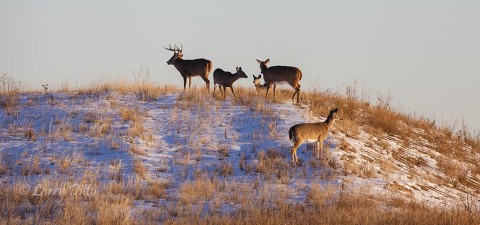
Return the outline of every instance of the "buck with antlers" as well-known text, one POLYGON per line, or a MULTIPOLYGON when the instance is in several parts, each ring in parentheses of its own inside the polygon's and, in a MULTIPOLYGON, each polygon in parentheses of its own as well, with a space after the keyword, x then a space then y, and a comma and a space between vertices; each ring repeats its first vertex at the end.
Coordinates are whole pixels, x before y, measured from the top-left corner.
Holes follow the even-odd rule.
POLYGON ((268 93, 271 85, 273 85, 273 99, 275 100, 276 85, 282 83, 287 83, 295 89, 295 91, 292 97, 292 102, 297 94, 297 104, 299 103, 299 99, 300 85, 299 83, 302 78, 302 73, 299 69, 295 67, 285 66, 278 66, 266 67, 270 60, 269 59, 262 61, 257 59, 257 61, 260 65, 261 73, 263 73, 265 83, 266 87, 266 99, 268 99, 268 93))
POLYGON ((241 67, 236 67, 236 73, 231 73, 223 70, 219 68, 215 70, 213 74, 214 82, 214 87, 213 96, 215 96, 215 89, 218 84, 221 93, 222 91, 222 86, 223 88, 223 98, 225 101, 226 91, 226 87, 230 87, 231 91, 235 98, 236 98, 233 88, 233 83, 240 78, 248 78, 248 76, 243 72, 241 67))
POLYGON ((206 88, 209 89, 210 85, 210 81, 209 81, 208 77, 212 68, 212 62, 209 60, 201 58, 200 59, 186 60, 183 59, 183 46, 179 49, 176 45, 173 49, 169 44, 169 48, 165 48, 166 50, 173 51, 174 55, 167 62, 168 65, 174 65, 175 67, 180 73, 183 78, 184 82, 184 91, 186 87, 187 77, 189 81, 189 89, 191 85, 191 78, 196 76, 200 76, 204 80, 206 84, 206 88))
POLYGON ((323 142, 326 138, 334 123, 337 119, 333 117, 337 112, 339 108, 333 108, 330 112, 327 118, 324 122, 312 123, 307 123, 299 124, 292 126, 289 130, 289 138, 294 144, 291 150, 292 154, 292 164, 297 163, 298 165, 298 158, 296 152, 300 145, 306 142, 316 142, 316 154, 317 158, 320 158, 320 152, 324 153, 323 152, 323 142))

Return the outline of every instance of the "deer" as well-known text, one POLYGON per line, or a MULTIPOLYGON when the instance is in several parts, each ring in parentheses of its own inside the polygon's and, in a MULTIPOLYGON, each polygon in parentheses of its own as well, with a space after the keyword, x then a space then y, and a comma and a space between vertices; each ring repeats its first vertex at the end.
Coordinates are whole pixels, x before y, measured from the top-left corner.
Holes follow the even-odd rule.
POLYGON ((323 142, 326 138, 329 132, 332 128, 336 120, 343 120, 341 119, 334 118, 334 114, 338 112, 338 108, 331 109, 329 114, 325 121, 321 122, 313 123, 307 123, 299 124, 292 126, 289 130, 289 138, 294 144, 291 150, 292 154, 292 166, 294 163, 298 164, 297 149, 305 142, 316 142, 316 156, 318 160, 320 157, 320 151, 323 155, 323 142))
POLYGON ((226 87, 230 87, 231 91, 235 98, 236 98, 233 87, 233 83, 237 80, 241 78, 248 78, 248 76, 243 72, 241 67, 236 67, 236 73, 232 73, 219 68, 216 69, 213 74, 214 84, 213 96, 215 96, 215 89, 218 84, 221 93, 222 91, 222 86, 223 88, 223 100, 225 100, 226 96, 226 87))
POLYGON ((261 73, 257 78, 254 74, 253 77, 253 83, 258 93, 259 92, 261 91, 259 90, 266 89, 266 85, 264 84, 260 84, 260 80, 262 77, 261 73))
POLYGON ((296 94, 297 97, 297 104, 299 104, 300 85, 299 83, 302 78, 302 73, 299 69, 295 67, 285 66, 275 66, 269 67, 266 65, 270 62, 270 58, 263 61, 257 59, 257 61, 260 65, 261 73, 263 74, 266 88, 266 98, 268 101, 268 93, 272 84, 273 86, 273 100, 275 100, 276 85, 282 83, 287 83, 295 89, 295 91, 292 97, 293 102, 296 94))
POLYGON ((169 44, 169 48, 164 48, 175 53, 167 62, 168 65, 174 65, 175 67, 180 73, 183 78, 184 84, 184 92, 186 88, 187 77, 189 81, 189 89, 191 85, 191 81, 192 77, 199 76, 205 81, 207 90, 211 89, 210 88, 210 82, 208 78, 212 68, 212 62, 209 60, 201 58, 198 59, 186 60, 183 59, 183 45, 180 50, 176 45, 173 49, 169 44))

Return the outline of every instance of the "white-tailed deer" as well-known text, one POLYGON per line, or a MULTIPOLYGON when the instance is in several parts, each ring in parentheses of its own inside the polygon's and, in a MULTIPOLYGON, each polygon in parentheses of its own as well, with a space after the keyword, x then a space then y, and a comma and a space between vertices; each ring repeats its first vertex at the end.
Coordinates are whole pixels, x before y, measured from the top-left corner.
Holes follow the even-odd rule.
POLYGON ((266 88, 266 85, 265 84, 261 84, 260 81, 260 80, 262 77, 261 73, 257 78, 254 74, 253 77, 253 83, 258 93, 259 92, 261 92, 259 91, 266 88))
POLYGON ((291 150, 292 154, 292 165, 294 162, 298 164, 298 158, 296 152, 300 145, 306 142, 316 142, 316 154, 317 158, 320 158, 320 151, 323 155, 323 142, 326 138, 330 129, 332 128, 335 120, 334 116, 337 112, 339 108, 333 108, 330 112, 327 118, 324 122, 312 123, 307 123, 299 124, 292 126, 289 130, 289 138, 294 144, 291 150))
POLYGON ((230 73, 232 72, 225 71, 219 68, 216 69, 213 74, 214 83, 214 87, 213 96, 215 96, 215 89, 218 84, 221 93, 222 91, 222 86, 223 88, 223 98, 225 101, 226 93, 226 87, 230 87, 231 90, 235 98, 236 98, 233 88, 233 83, 240 78, 248 78, 248 76, 243 72, 241 67, 236 67, 236 73, 230 73))
POLYGON ((297 104, 299 103, 299 99, 300 85, 299 83, 302 78, 302 73, 299 69, 295 67, 285 66, 278 66, 266 67, 270 60, 269 59, 262 61, 257 59, 257 61, 260 65, 261 73, 263 74, 266 87, 266 99, 268 99, 268 92, 272 84, 273 86, 273 99, 275 100, 276 85, 282 83, 287 83, 295 89, 295 91, 292 97, 293 102, 295 95, 297 95, 297 104))
POLYGON ((175 67, 180 73, 183 78, 184 82, 184 91, 186 87, 187 77, 189 81, 189 89, 191 85, 191 78, 196 76, 200 76, 206 83, 206 87, 209 91, 210 86, 210 82, 208 78, 212 68, 212 62, 209 60, 201 58, 200 59, 186 60, 183 59, 183 45, 180 50, 175 44, 175 48, 172 48, 169 44, 169 48, 164 48, 175 53, 167 62, 168 65, 174 65, 175 67))

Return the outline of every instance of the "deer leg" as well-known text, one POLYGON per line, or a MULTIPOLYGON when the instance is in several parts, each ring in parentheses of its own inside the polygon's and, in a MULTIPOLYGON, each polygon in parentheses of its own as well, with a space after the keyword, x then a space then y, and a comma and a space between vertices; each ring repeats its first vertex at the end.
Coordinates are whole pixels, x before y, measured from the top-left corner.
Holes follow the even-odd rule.
POLYGON ((319 142, 319 150, 317 156, 318 160, 320 157, 320 155, 323 155, 323 140, 319 140, 318 144, 319 142))
MULTIPOLYGON (((298 89, 297 92, 297 106, 299 103, 299 97, 300 89, 298 89)), ((292 99, 292 101, 293 101, 293 100, 292 99)))
POLYGON ((209 90, 211 89, 209 89, 210 87, 210 82, 208 78, 208 77, 201 76, 204 81, 205 81, 206 85, 206 89, 209 90))
MULTIPOLYGON (((215 86, 214 84, 213 95, 213 99, 215 96, 216 84, 215 86)), ((220 89, 220 91, 221 91, 221 90, 220 89)))
POLYGON ((187 79, 184 75, 183 79, 184 81, 184 91, 186 89, 186 85, 187 79))
POLYGON ((192 77, 188 77, 189 79, 189 90, 191 86, 191 83, 192 77))
POLYGON ((274 84, 273 87, 273 101, 275 101, 276 89, 276 84, 274 84))
POLYGON ((295 162, 297 164, 298 164, 298 160, 297 153, 296 154, 298 147, 302 144, 299 142, 295 142, 291 150, 292 154, 292 158, 291 162, 293 166, 295 162))
POLYGON ((233 85, 231 86, 230 87, 230 88, 232 92, 232 95, 233 93, 235 100, 236 98, 233 88, 233 85))
POLYGON ((226 98, 226 86, 223 86, 223 93, 224 91, 223 100, 227 99, 226 98))
POLYGON ((267 102, 268 99, 268 93, 270 88, 270 84, 265 83, 267 84, 265 84, 266 88, 266 97, 265 98, 267 102))

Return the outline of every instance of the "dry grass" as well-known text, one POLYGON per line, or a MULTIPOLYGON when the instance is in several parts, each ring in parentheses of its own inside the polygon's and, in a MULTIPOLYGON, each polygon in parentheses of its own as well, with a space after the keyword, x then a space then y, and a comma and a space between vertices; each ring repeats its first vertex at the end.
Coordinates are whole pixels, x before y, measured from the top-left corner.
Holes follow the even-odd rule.
POLYGON ((219 144, 217 146, 217 150, 219 155, 219 159, 221 160, 227 157, 229 157, 229 150, 227 145, 223 145, 219 144))
POLYGON ((34 174, 36 175, 44 173, 44 169, 43 171, 40 164, 40 157, 39 155, 35 155, 29 164, 29 162, 27 162, 22 166, 21 170, 21 174, 25 176, 33 175, 34 174))
POLYGON ((262 174, 268 179, 275 177, 279 179, 289 178, 290 176, 289 164, 279 152, 273 149, 271 149, 266 152, 260 150, 257 155, 258 161, 255 166, 255 172, 262 174))
POLYGON ((359 192, 343 191, 339 193, 332 187, 327 187, 323 188, 314 184, 307 194, 307 199, 306 204, 287 203, 286 201, 275 201, 273 208, 270 201, 264 201, 264 195, 253 197, 241 204, 239 209, 233 212, 226 214, 218 214, 211 211, 200 217, 192 213, 179 212, 180 217, 170 218, 165 221, 166 224, 172 224, 176 223, 187 224, 193 223, 198 224, 475 224, 480 222, 480 218, 478 214, 470 212, 463 207, 458 207, 451 210, 445 210, 433 208, 411 202, 402 201, 392 197, 387 206, 382 204, 383 199, 374 196, 365 188, 359 192))
POLYGON ((19 103, 20 87, 20 83, 12 78, 12 77, 5 73, 6 74, 0 75, 0 108, 10 109, 18 105, 19 103))
POLYGON ((112 130, 112 125, 113 119, 109 117, 104 117, 106 118, 101 118, 94 120, 91 122, 89 123, 94 123, 89 127, 88 132, 91 138, 92 137, 102 138, 103 137, 107 134, 109 134, 112 130))
POLYGON ((28 128, 27 129, 25 133, 25 138, 27 138, 27 140, 32 141, 36 141, 37 137, 36 133, 34 129, 35 128, 30 128, 32 127, 28 128))
MULTIPOLYGON (((375 105, 365 102, 352 87, 345 96, 328 92, 302 92, 302 101, 309 105, 315 114, 323 115, 330 107, 341 106, 341 115, 345 120, 336 126, 346 137, 339 140, 339 149, 347 153, 338 162, 332 155, 327 155, 320 160, 312 160, 299 167, 292 168, 279 149, 257 150, 253 139, 254 151, 244 151, 240 156, 239 168, 249 174, 257 171, 254 179, 238 181, 236 176, 228 176, 233 173, 232 160, 238 156, 228 152, 228 145, 218 145, 213 154, 218 153, 222 161, 214 161, 213 170, 197 167, 193 173, 189 171, 203 159, 202 147, 190 143, 202 138, 192 137, 179 144, 179 152, 174 159, 176 169, 171 167, 167 161, 159 162, 157 172, 179 169, 187 172, 172 184, 149 179, 148 170, 140 159, 135 158, 133 168, 138 177, 125 179, 120 175, 121 162, 111 161, 109 166, 114 168, 110 177, 111 182, 103 183, 105 178, 86 172, 80 182, 94 186, 98 192, 93 196, 67 196, 59 202, 57 197, 35 197, 19 193, 23 182, 0 183, 0 224, 147 224, 151 223, 182 224, 480 224, 480 212, 477 206, 468 202, 463 205, 448 209, 442 209, 410 202, 393 196, 375 196, 367 189, 343 190, 339 187, 317 185, 314 179, 296 189, 291 188, 292 177, 299 176, 306 179, 306 167, 337 170, 341 168, 351 174, 366 178, 375 178, 377 173, 369 161, 362 167, 347 155, 361 150, 353 149, 348 140, 358 139, 363 132, 379 137, 385 133, 401 140, 410 140, 407 146, 416 144, 416 135, 430 142, 441 156, 434 158, 444 174, 452 178, 451 182, 457 185, 468 185, 469 172, 479 170, 471 159, 469 166, 464 167, 459 163, 451 163, 450 157, 458 158, 459 162, 472 158, 469 152, 478 153, 478 135, 462 131, 456 135, 451 129, 441 130, 428 121, 418 121, 411 117, 394 111, 391 107, 389 98, 380 98, 375 105), (143 200, 155 206, 145 211, 138 209, 136 200, 143 200), (297 193, 306 194, 305 202, 296 202, 297 193)), ((206 114, 220 104, 211 104, 210 94, 199 91, 187 91, 179 97, 184 102, 176 104, 177 114, 172 117, 172 124, 180 124, 176 129, 194 134, 201 132, 200 126, 209 126, 193 122, 178 123, 193 120, 181 111, 202 109, 206 114)), ((140 101, 153 101, 161 95, 178 89, 144 84, 101 84, 77 93, 85 95, 109 95, 113 91, 125 94, 134 94, 140 101)), ((271 134, 254 134, 255 141, 267 141, 271 138, 277 138, 278 128, 273 110, 250 89, 238 88, 235 103, 246 105, 256 113, 264 115, 262 123, 271 134)), ((115 102, 114 110, 118 110, 119 117, 130 125, 127 136, 142 138, 148 142, 154 142, 153 135, 143 127, 145 112, 115 102)), ((112 136, 111 125, 115 119, 109 121, 95 113, 86 113, 82 119, 92 137, 106 139, 112 136)), ((409 157, 392 148, 387 141, 372 142, 371 146, 379 146, 392 152, 395 158, 408 165, 427 166, 422 157, 409 157)), ((73 156, 67 155, 56 162, 57 172, 69 174, 76 161, 73 156)), ((24 162, 24 175, 43 173, 39 157, 34 157, 30 164, 24 162)), ((73 132, 68 119, 58 119, 53 128, 58 129, 57 137, 62 131, 73 132)), ((393 163, 385 160, 379 163, 381 173, 399 172, 399 168, 393 163)), ((278 102, 291 98, 291 91, 279 91, 277 97, 278 102)), ((133 143, 129 150, 138 156, 147 154, 133 143)), ((60 185, 51 181, 45 181, 45 186, 56 187, 60 185)), ((0 159, 0 176, 4 167, 7 172, 8 168, 0 159)), ((390 188, 399 188, 403 186, 391 184, 390 188)), ((21 129, 20 136, 29 131, 21 129)), ((322 175, 315 179, 323 179, 322 175)))
POLYGON ((181 184, 180 188, 179 197, 179 201, 184 204, 196 204, 201 202, 210 200, 213 198, 217 185, 215 181, 213 181, 206 177, 196 178, 194 181, 188 181, 181 184))
POLYGON ((137 108, 132 109, 127 107, 121 107, 119 111, 120 117, 125 121, 129 121, 130 125, 130 127, 128 130, 128 136, 133 137, 140 137, 144 138, 145 127, 144 126, 144 117, 146 116, 146 112, 142 111, 137 108))
POLYGON ((148 170, 147 169, 143 164, 143 163, 140 159, 136 158, 134 161, 133 171, 139 175, 140 177, 145 178, 147 177, 148 170))
POLYGON ((8 172, 8 165, 6 165, 6 164, 5 160, 6 161, 4 157, 5 157, 2 151, 0 154, 0 175, 5 174, 8 172))

